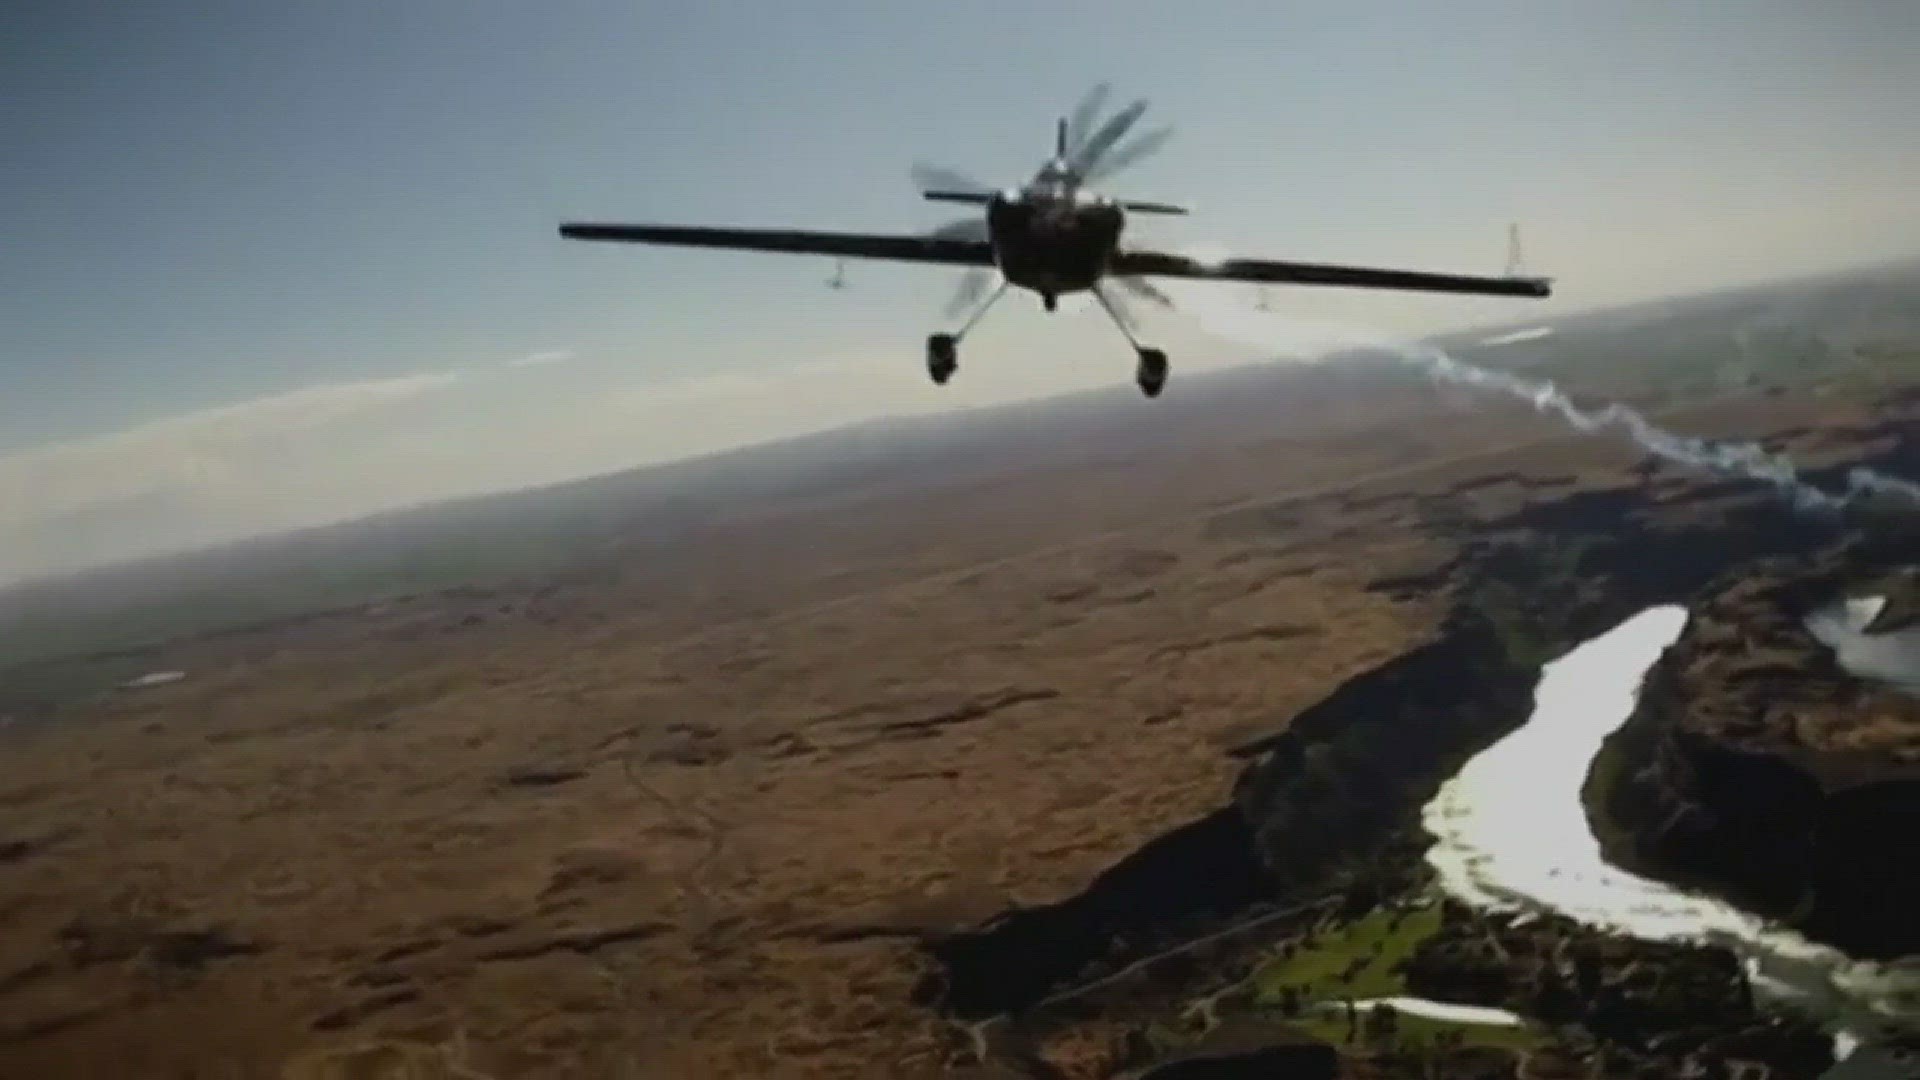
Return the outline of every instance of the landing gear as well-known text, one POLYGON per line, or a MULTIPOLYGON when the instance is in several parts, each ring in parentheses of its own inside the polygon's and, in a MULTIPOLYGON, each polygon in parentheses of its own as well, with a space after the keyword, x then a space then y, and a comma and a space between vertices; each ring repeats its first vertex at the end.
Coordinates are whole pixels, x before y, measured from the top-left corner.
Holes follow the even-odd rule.
POLYGON ((1157 397, 1164 386, 1168 372, 1168 362, 1164 352, 1156 348, 1139 348, 1138 353, 1138 365, 1136 373, 1136 382, 1143 394, 1149 398, 1157 397))
POLYGON ((1057 294, 1050 292, 1042 294, 1043 307, 1046 312, 1052 313, 1057 310, 1058 299, 1057 294))
POLYGON ((927 339, 926 351, 928 372, 935 385, 945 385, 957 369, 957 346, 965 335, 1007 290, 1009 282, 1003 277, 996 288, 955 333, 935 333, 927 339))
POLYGON ((954 335, 941 333, 929 336, 927 343, 927 364, 930 377, 936 385, 945 385, 957 368, 957 340, 954 335))
POLYGON ((1165 352, 1159 349, 1144 345, 1137 339, 1118 310, 1097 282, 1091 291, 1117 327, 1135 349, 1138 359, 1136 371, 1136 384, 1147 398, 1157 398, 1163 389, 1169 373, 1169 365, 1165 352))

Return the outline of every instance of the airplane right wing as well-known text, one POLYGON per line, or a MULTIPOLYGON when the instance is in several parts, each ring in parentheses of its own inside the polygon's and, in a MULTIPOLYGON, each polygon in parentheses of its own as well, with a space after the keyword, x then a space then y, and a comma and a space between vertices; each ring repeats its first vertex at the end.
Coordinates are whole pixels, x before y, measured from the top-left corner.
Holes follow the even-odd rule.
POLYGON ((1141 250, 1120 252, 1109 267, 1115 275, 1207 279, 1272 284, 1299 284, 1418 291, 1542 297, 1551 295, 1551 280, 1537 277, 1494 277, 1242 258, 1229 258, 1213 261, 1183 255, 1141 250))
POLYGON ((970 266, 995 266, 992 245, 985 240, 936 235, 920 236, 657 225, 567 223, 559 226, 560 236, 573 239, 630 242, 907 261, 970 266))

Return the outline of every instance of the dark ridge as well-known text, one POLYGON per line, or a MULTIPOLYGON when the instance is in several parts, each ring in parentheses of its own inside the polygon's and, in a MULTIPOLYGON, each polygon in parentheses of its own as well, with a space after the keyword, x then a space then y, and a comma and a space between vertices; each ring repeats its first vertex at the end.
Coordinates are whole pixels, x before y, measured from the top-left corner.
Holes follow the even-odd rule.
POLYGON ((420 1000, 421 994, 419 990, 411 987, 401 987, 374 994, 361 1001, 332 1010, 314 1019, 311 1024, 312 1029, 320 1031, 336 1031, 350 1027, 381 1013, 420 1000))
POLYGON ((501 777, 506 785, 520 787, 543 787, 559 785, 580 779, 587 775, 586 770, 572 767, 538 766, 523 766, 510 769, 501 777))
POLYGON ((1256 627, 1241 631, 1188 642, 1178 642, 1158 648, 1150 655, 1150 661, 1175 659, 1191 654, 1231 645, 1261 642, 1278 643, 1313 634, 1315 629, 1307 626, 1280 624, 1256 627))
POLYGON ((1165 938, 1242 910, 1272 895, 1274 883, 1254 852, 1254 839, 1239 811, 1230 806, 1155 839, 1093 880, 1083 892, 1063 902, 1009 913, 976 930, 935 941, 928 949, 944 967, 942 997, 954 1016, 981 1019, 1035 1005, 1068 978, 1095 963, 1135 952, 1124 944, 1134 937, 1165 938))
POLYGON ((79 1006, 51 1016, 0 1026, 0 1044, 28 1043, 112 1015, 123 1007, 118 1001, 79 1006))
POLYGON ((1340 1075, 1339 1054, 1331 1044, 1316 1042, 1295 1042, 1247 1049, 1199 1052, 1157 1065, 1140 1074, 1139 1080, 1274 1080, 1281 1077, 1290 1080, 1333 1080, 1340 1075))
POLYGON ((175 967, 196 968, 215 960, 260 954, 265 951, 265 946, 257 942, 241 939, 222 929, 214 929, 169 931, 156 934, 146 950, 153 962, 175 967))
POLYGON ((569 952, 586 955, 614 945, 648 940, 670 929, 670 924, 652 921, 643 921, 632 924, 597 930, 584 930, 557 933, 538 939, 495 948, 479 954, 479 959, 489 961, 527 960, 559 952, 569 952))
POLYGON ((1060 692, 1051 688, 1027 691, 1017 690, 1007 691, 974 701, 924 717, 911 720, 888 722, 875 727, 874 731, 881 734, 912 734, 984 719, 998 712, 1021 705, 1055 699, 1060 696, 1060 692))

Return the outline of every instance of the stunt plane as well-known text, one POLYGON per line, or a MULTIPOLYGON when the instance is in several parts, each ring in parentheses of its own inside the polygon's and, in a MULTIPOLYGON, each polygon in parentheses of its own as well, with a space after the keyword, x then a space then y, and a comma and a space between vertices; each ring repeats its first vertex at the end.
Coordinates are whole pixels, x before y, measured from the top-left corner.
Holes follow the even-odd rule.
POLYGON ((949 317, 973 310, 956 331, 930 335, 925 348, 928 371, 935 384, 945 385, 957 368, 958 344, 1012 285, 1036 293, 1046 311, 1055 312, 1060 295, 1089 291, 1136 352, 1136 384, 1148 398, 1159 396, 1169 372, 1166 353, 1139 340, 1123 298, 1107 282, 1155 303, 1171 307, 1168 297, 1145 279, 1153 277, 1531 297, 1549 296, 1550 279, 1509 275, 1494 277, 1229 257, 1213 259, 1127 247, 1120 242, 1128 214, 1187 214, 1186 208, 1166 203, 1112 198, 1089 189, 1159 148, 1173 133, 1165 128, 1120 145, 1148 107, 1140 100, 1095 126, 1109 88, 1102 84, 1056 125, 1054 153, 1024 186, 997 190, 944 167, 919 165, 912 172, 925 200, 979 206, 984 212, 918 236, 649 224, 565 223, 559 227, 561 237, 921 262, 972 267, 949 308, 949 317))

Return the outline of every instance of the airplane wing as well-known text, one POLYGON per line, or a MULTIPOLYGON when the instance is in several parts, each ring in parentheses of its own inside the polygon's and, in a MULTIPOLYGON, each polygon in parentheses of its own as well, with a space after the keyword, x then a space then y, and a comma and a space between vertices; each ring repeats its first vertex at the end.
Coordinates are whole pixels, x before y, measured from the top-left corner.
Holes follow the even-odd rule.
POLYGON ((1188 256, 1149 251, 1122 251, 1108 267, 1112 274, 1130 276, 1156 276, 1280 284, 1298 284, 1436 292, 1543 297, 1551 295, 1551 279, 1541 278, 1479 276, 1239 258, 1211 261, 1188 256))
POLYGON ((909 261, 974 266, 994 266, 992 246, 986 240, 935 236, 895 235, 656 225, 568 223, 560 225, 560 236, 573 239, 630 242, 909 261))

